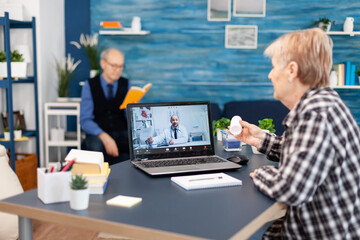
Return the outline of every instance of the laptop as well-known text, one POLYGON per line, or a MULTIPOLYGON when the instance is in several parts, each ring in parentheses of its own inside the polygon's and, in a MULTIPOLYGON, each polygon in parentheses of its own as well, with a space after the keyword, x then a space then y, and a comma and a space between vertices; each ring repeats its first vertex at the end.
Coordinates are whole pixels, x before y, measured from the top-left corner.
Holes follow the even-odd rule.
POLYGON ((214 140, 212 133, 212 125, 210 107, 209 101, 195 101, 193 102, 174 102, 152 103, 135 103, 127 105, 127 113, 130 156, 131 163, 136 167, 151 175, 161 175, 222 170, 239 169, 241 166, 215 155, 214 140))

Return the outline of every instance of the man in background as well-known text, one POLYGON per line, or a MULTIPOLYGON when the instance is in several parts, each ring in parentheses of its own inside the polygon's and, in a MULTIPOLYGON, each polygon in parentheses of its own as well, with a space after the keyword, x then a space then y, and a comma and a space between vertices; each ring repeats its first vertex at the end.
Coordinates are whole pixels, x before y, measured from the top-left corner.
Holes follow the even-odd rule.
POLYGON ((129 83, 128 79, 121 77, 124 67, 125 58, 122 52, 116 49, 105 49, 101 54, 100 64, 103 72, 99 75, 86 81, 82 89, 80 109, 80 122, 82 130, 86 132, 86 138, 83 143, 82 149, 96 151, 100 151, 104 153, 105 161, 108 161, 110 165, 128 159, 129 153, 126 115, 124 110, 120 110, 119 107, 123 101, 129 88, 129 83))
POLYGON ((188 135, 187 131, 185 127, 179 125, 180 121, 179 117, 175 114, 170 117, 171 126, 167 128, 165 128, 163 132, 154 138, 150 137, 146 140, 153 145, 159 145, 157 146, 166 145, 170 145, 179 144, 183 143, 188 142, 188 135))

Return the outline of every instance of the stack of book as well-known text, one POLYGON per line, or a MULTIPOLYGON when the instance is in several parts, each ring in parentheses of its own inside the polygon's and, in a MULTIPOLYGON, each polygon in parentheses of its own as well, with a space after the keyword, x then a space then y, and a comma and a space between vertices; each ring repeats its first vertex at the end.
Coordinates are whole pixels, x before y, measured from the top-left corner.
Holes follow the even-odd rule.
POLYGON ((88 151, 82 150, 72 149, 66 157, 64 161, 70 161, 76 159, 71 169, 71 175, 81 174, 88 179, 88 186, 91 194, 103 194, 106 190, 111 170, 109 166, 108 162, 104 162, 103 152, 88 151))
POLYGON ((336 64, 333 66, 335 73, 336 71, 337 79, 338 79, 337 86, 351 86, 358 85, 359 83, 357 79, 358 79, 356 75, 356 65, 353 64, 349 61, 345 61, 344 63, 336 64))

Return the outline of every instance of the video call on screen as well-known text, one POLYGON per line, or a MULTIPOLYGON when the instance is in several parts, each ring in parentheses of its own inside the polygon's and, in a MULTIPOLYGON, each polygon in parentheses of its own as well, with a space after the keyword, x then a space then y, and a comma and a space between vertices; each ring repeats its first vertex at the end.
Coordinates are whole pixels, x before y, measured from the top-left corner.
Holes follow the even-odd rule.
MULTIPOLYGON (((131 109, 131 125, 133 149, 135 154, 152 153, 157 150, 161 151, 188 151, 205 146, 211 145, 207 105, 189 105, 187 106, 166 106, 144 107, 135 107, 131 109), (179 129, 183 129, 182 133, 186 132, 186 141, 184 135, 182 137, 182 142, 180 143, 169 144, 169 139, 173 138, 174 131, 171 131, 171 117, 175 115, 179 119, 178 124, 179 129), (159 139, 152 144, 149 140, 150 136, 153 139, 159 139), (169 138, 162 138, 165 136, 169 138)), ((181 136, 181 132, 177 134, 181 136)))

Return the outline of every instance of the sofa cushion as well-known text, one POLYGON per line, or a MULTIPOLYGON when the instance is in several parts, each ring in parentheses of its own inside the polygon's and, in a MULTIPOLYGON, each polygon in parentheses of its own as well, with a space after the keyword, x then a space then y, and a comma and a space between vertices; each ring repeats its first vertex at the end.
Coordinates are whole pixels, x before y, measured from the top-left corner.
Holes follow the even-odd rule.
MULTIPOLYGON (((0 182, 2 183, 0 186, 0 199, 4 199, 21 193, 24 192, 17 176, 14 172, 9 165, 9 159, 6 153, 4 146, 0 145, 0 182)), ((4 213, 0 213, 0 239, 17 239, 18 235, 18 216, 4 213)))

